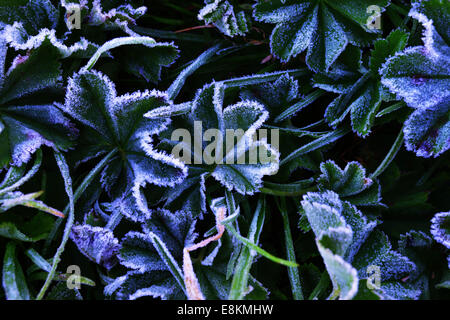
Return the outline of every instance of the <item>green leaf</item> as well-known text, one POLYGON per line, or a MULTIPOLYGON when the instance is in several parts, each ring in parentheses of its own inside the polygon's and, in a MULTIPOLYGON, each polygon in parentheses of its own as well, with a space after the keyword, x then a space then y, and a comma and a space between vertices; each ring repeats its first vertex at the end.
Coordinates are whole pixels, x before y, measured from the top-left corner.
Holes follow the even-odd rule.
POLYGON ((70 78, 64 107, 65 111, 84 125, 80 143, 85 146, 84 152, 75 154, 78 160, 83 161, 111 151, 115 148, 121 151, 111 158, 102 172, 100 179, 103 187, 113 198, 113 206, 120 209, 125 216, 135 221, 145 219, 150 213, 140 189, 149 183, 161 186, 174 186, 182 181, 187 174, 186 167, 180 161, 153 147, 153 136, 166 129, 171 120, 164 118, 145 118, 144 114, 153 109, 169 104, 166 94, 155 90, 117 96, 114 85, 107 77, 96 71, 82 71, 70 78), (117 183, 122 180, 128 182, 125 184, 117 183))
POLYGON ((205 6, 200 11, 197 19, 205 21, 205 24, 213 24, 224 34, 230 37, 233 37, 237 35, 244 36, 249 31, 250 21, 243 11, 236 11, 229 1, 225 0, 205 0, 205 6))
MULTIPOLYGON (((240 300, 244 298, 248 289, 248 283, 250 274, 250 270, 253 263, 256 252, 247 247, 243 248, 237 261, 231 285, 229 299, 232 300, 240 300)), ((260 198, 251 223, 248 236, 247 238, 253 243, 258 244, 263 225, 264 225, 266 205, 265 198, 260 198)))
POLYGON ((319 190, 323 191, 327 190, 331 190, 337 193, 341 199, 349 202, 357 206, 378 205, 382 205, 381 200, 381 188, 378 182, 366 176, 366 170, 357 162, 351 162, 346 165, 345 169, 341 169, 331 160, 322 163, 320 167, 322 175, 317 179, 319 190))
POLYGON ((334 289, 330 298, 353 299, 357 294, 359 281, 363 279, 370 279, 372 285, 370 289, 377 295, 389 299, 414 299, 420 295, 420 291, 410 287, 406 284, 399 282, 404 276, 414 272, 416 267, 409 259, 392 250, 391 246, 385 234, 380 231, 374 229, 378 222, 368 220, 358 209, 349 203, 340 200, 338 195, 330 190, 320 193, 309 193, 303 197, 302 206, 316 238, 316 242, 333 284, 334 289), (379 284, 374 284, 370 276, 374 270, 378 273, 379 284))
MULTIPOLYGON (((328 123, 333 127, 335 127, 344 120, 350 112, 353 131, 360 136, 365 137, 370 133, 377 113, 382 101, 387 99, 384 95, 384 90, 380 80, 380 76, 378 70, 382 64, 391 56, 400 51, 405 47, 408 37, 406 32, 399 30, 395 30, 389 34, 386 39, 376 41, 371 54, 368 71, 365 71, 359 79, 355 79, 353 85, 343 91, 341 95, 334 100, 327 108, 325 114, 328 123)), ((316 77, 316 86, 325 88, 327 90, 336 91, 334 84, 331 88, 328 84, 330 80, 345 82, 347 77, 346 72, 342 73, 345 76, 340 76, 327 78, 316 77)), ((359 73, 358 70, 352 70, 354 72, 359 73)))
MULTIPOLYGON (((71 123, 53 103, 51 95, 43 100, 40 94, 44 90, 55 90, 61 88, 59 53, 46 39, 39 48, 32 50, 22 63, 15 63, 4 78, 3 84, 0 88, 0 120, 4 128, 0 133, 0 142, 3 151, 0 155, 0 168, 9 163, 19 166, 28 161, 33 153, 43 145, 66 150, 72 146, 77 132, 71 123)), ((7 46, 4 42, 0 40, 0 46, 7 46)), ((3 69, 0 72, 3 78, 3 69)), ((0 57, 1 61, 6 57, 0 57)))
POLYGON ((436 157, 450 148, 450 124, 448 120, 450 109, 448 101, 450 80, 450 67, 449 50, 450 37, 449 30, 444 27, 450 15, 450 5, 447 1, 429 0, 414 3, 409 15, 418 20, 424 25, 424 46, 408 48, 403 52, 389 59, 381 70, 383 85, 387 86, 391 92, 401 98, 411 107, 416 110, 405 123, 404 129, 406 149, 413 151, 420 157, 436 157))
POLYGON ((292 0, 286 1, 276 0, 266 1, 258 0, 254 8, 254 16, 256 20, 276 24, 271 36, 271 52, 285 63, 307 49, 306 62, 311 69, 317 72, 327 72, 349 43, 356 45, 365 45, 371 42, 375 37, 373 30, 369 30, 367 26, 371 16, 367 9, 371 5, 376 5, 382 10, 390 3, 384 0, 370 1, 328 1, 324 2, 313 0, 306 1, 300 0, 292 0))
POLYGON ((3 263, 2 282, 5 292, 7 300, 28 300, 31 298, 29 290, 27 286, 24 274, 21 266, 17 259, 16 252, 16 244, 13 242, 8 242, 6 249, 3 263))

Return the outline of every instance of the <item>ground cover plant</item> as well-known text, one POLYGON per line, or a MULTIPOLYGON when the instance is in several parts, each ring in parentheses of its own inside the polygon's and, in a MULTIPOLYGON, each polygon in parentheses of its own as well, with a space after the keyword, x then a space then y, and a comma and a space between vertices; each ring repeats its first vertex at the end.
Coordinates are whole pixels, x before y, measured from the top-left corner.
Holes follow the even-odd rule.
POLYGON ((450 101, 450 4, 448 0, 187 0, 118 1, 114 0, 4 0, 0 2, 0 255, 3 260, 1 299, 133 300, 146 299, 320 300, 325 299, 448 299, 450 295, 450 101))

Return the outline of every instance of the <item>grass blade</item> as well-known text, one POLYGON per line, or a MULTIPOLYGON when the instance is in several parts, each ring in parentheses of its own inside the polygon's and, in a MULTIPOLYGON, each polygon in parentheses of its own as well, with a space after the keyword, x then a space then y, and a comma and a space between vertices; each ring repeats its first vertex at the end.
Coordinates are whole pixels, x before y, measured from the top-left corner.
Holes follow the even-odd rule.
MULTIPOLYGON (((247 247, 243 248, 236 265, 229 296, 229 300, 239 300, 243 299, 247 290, 250 271, 254 258, 256 252, 247 247)), ((248 239, 254 243, 258 243, 264 222, 265 218, 265 209, 266 205, 264 196, 259 201, 249 230, 248 239)))
POLYGON ((277 116, 273 122, 278 123, 289 118, 293 116, 304 108, 308 106, 314 102, 326 93, 324 90, 316 90, 304 98, 299 102, 293 105, 287 109, 278 116, 277 116))
POLYGON ((7 301, 8 300, 30 300, 30 294, 21 265, 19 263, 16 256, 16 244, 13 242, 9 242, 6 247, 3 265, 2 280, 2 284, 5 291, 7 301))
POLYGON ((75 209, 74 205, 75 201, 72 186, 72 181, 70 176, 70 172, 66 161, 64 157, 61 153, 57 152, 55 155, 56 161, 61 172, 65 185, 65 189, 69 199, 69 212, 62 240, 53 259, 52 267, 43 286, 40 291, 36 299, 41 300, 44 296, 56 273, 57 267, 61 259, 61 256, 64 251, 67 242, 74 222, 74 213, 75 209))
MULTIPOLYGON (((295 261, 296 259, 294 245, 291 232, 290 227, 289 219, 286 207, 286 203, 285 198, 280 198, 280 204, 277 205, 281 213, 283 220, 284 228, 285 240, 287 255, 289 261, 295 261)), ((298 268, 288 268, 288 272, 289 278, 291 285, 293 297, 296 300, 304 300, 300 278, 299 272, 298 268)))
POLYGON ((313 151, 323 147, 332 143, 341 138, 347 134, 352 130, 346 126, 345 128, 341 128, 336 130, 317 139, 305 145, 293 152, 285 158, 280 162, 280 166, 284 165, 295 158, 313 151))

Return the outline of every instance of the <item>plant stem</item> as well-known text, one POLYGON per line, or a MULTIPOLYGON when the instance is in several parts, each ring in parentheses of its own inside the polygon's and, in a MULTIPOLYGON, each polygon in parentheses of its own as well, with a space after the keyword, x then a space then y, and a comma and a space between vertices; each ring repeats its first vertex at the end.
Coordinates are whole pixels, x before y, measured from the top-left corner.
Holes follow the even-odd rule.
POLYGON ((222 46, 221 44, 217 44, 204 52, 191 63, 187 68, 183 70, 172 84, 167 91, 170 100, 174 100, 178 95, 186 80, 186 79, 202 66, 209 62, 212 57, 214 57, 217 52, 222 46))
MULTIPOLYGON (((283 219, 285 239, 286 248, 288 260, 294 262, 296 261, 294 245, 291 232, 290 227, 289 219, 286 207, 286 201, 284 197, 280 197, 281 204, 278 205, 283 219)), ((294 300, 304 300, 300 278, 299 272, 298 268, 288 268, 288 273, 291 285, 294 300)))
POLYGON ((96 52, 91 58, 83 69, 86 70, 90 70, 95 64, 101 56, 104 53, 110 50, 120 46, 127 45, 135 45, 139 44, 146 45, 153 45, 157 43, 153 38, 147 37, 123 37, 121 38, 117 38, 109 41, 105 43, 99 48, 98 48, 96 52))
MULTIPOLYGON (((75 204, 81 195, 87 188, 94 179, 100 172, 111 158, 118 152, 117 147, 111 151, 97 164, 95 168, 91 170, 76 190, 73 197, 75 204)), ((44 247, 44 254, 46 254, 49 248, 50 244, 53 240, 63 220, 57 220, 55 224, 46 241, 44 247)), ((66 206, 63 212, 66 216, 70 208, 70 204, 66 206)))
POLYGON ((69 198, 69 212, 62 240, 53 259, 53 261, 51 269, 47 276, 47 278, 36 299, 37 300, 41 300, 44 296, 54 277, 63 252, 66 244, 68 240, 74 221, 74 198, 72 185, 72 181, 69 173, 69 169, 65 159, 61 153, 57 152, 55 155, 56 160, 59 167, 64 180, 66 192, 69 198))
POLYGON ((395 141, 388 153, 384 159, 376 170, 370 177, 371 179, 375 179, 376 178, 385 171, 390 164, 394 159, 396 155, 400 149, 403 143, 404 137, 403 128, 402 128, 395 141))

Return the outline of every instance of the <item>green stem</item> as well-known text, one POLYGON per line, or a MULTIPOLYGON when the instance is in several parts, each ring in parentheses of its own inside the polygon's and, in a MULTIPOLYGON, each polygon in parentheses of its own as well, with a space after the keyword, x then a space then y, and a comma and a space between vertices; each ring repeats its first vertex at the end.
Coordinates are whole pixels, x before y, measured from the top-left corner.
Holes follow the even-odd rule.
POLYGON ((71 178, 69 173, 69 169, 65 159, 63 155, 59 152, 54 154, 56 159, 59 167, 64 180, 66 192, 69 198, 69 213, 66 224, 62 240, 53 259, 53 261, 51 269, 47 276, 46 280, 38 295, 37 296, 36 300, 42 300, 56 273, 57 267, 61 259, 61 256, 64 251, 67 242, 74 222, 74 213, 75 209, 74 204, 74 198, 71 178))
MULTIPOLYGON (((290 226, 288 214, 286 208, 286 202, 284 197, 281 197, 279 207, 283 220, 285 237, 285 241, 288 260, 294 262, 296 261, 295 251, 290 226)), ((301 283, 300 280, 300 276, 298 268, 288 268, 288 273, 291 285, 294 300, 304 300, 301 283)))
POLYGON ((217 44, 204 52, 191 63, 187 68, 183 70, 172 84, 167 91, 170 100, 174 100, 177 96, 185 83, 186 79, 202 66, 209 62, 215 56, 217 52, 222 46, 221 44, 217 44))
POLYGON ((384 172, 394 159, 396 155, 400 149, 403 143, 404 137, 403 128, 402 128, 395 141, 388 153, 384 159, 376 170, 369 178, 374 179, 384 172))
POLYGON ((101 47, 97 49, 96 53, 93 55, 84 68, 86 70, 90 70, 95 64, 101 56, 104 53, 110 50, 120 46, 127 45, 153 45, 157 43, 153 38, 147 37, 123 37, 121 38, 116 38, 105 43, 101 47))
POLYGON ((224 224, 227 230, 232 233, 235 237, 245 245, 268 259, 276 263, 290 267, 298 267, 298 264, 295 262, 285 260, 277 257, 273 255, 266 251, 247 239, 241 236, 232 226, 228 224, 224 224))

